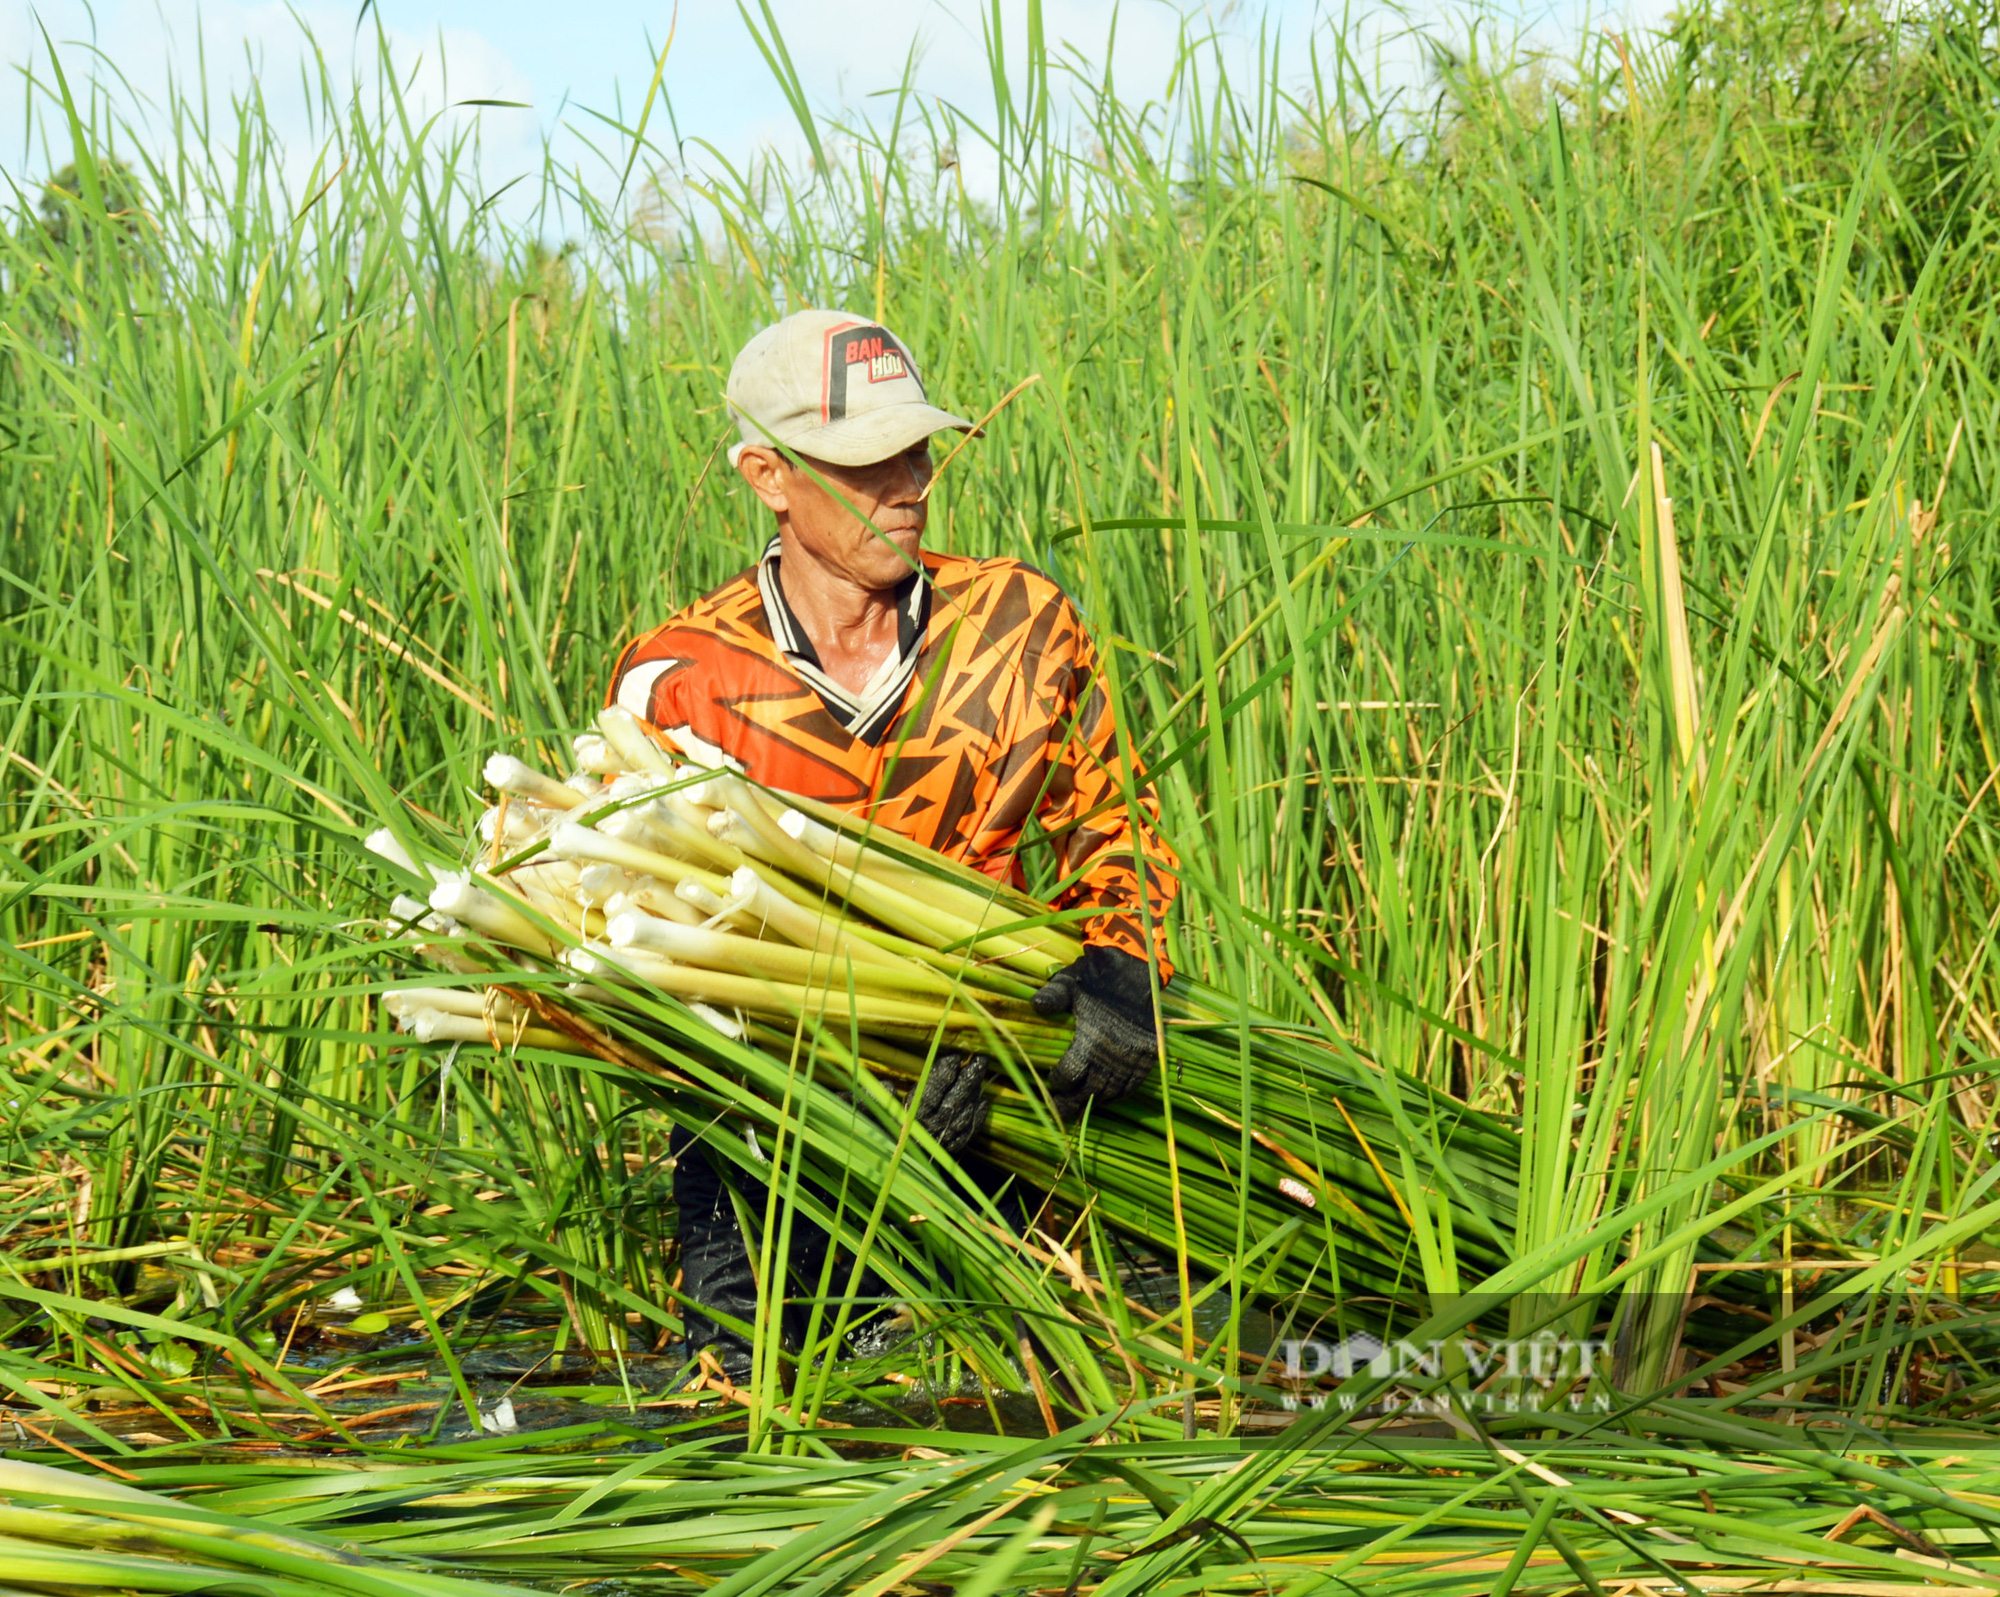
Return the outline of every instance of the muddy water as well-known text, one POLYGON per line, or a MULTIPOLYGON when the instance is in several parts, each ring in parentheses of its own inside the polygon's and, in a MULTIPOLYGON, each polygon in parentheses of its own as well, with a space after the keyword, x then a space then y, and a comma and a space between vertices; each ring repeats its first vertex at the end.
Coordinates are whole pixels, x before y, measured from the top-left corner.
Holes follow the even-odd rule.
MULTIPOLYGON (((633 1335, 625 1348, 587 1353, 564 1347, 559 1316, 514 1309, 476 1322, 476 1334, 454 1338, 452 1348, 471 1408, 408 1301, 369 1303, 348 1292, 314 1303, 266 1354, 320 1407, 365 1445, 449 1444, 534 1436, 533 1447, 605 1447, 607 1424, 636 1447, 702 1430, 743 1430, 749 1418, 742 1396, 698 1379, 677 1343, 657 1349, 633 1335)), ((839 1365, 822 1417, 845 1426, 1039 1435, 1047 1428, 1034 1395, 985 1388, 959 1365, 905 1342, 876 1356, 839 1365), (949 1389, 935 1389, 925 1374, 947 1366, 958 1373, 949 1389)), ((259 1413, 303 1451, 318 1453, 340 1442, 335 1432, 290 1402, 258 1399, 235 1366, 184 1343, 151 1349, 135 1341, 125 1352, 179 1378, 166 1388, 202 1393, 184 1416, 214 1446, 201 1451, 271 1456, 293 1450, 254 1421, 259 1413), (183 1357, 180 1368, 162 1368, 161 1355, 183 1357)), ((100 1430, 145 1448, 190 1440, 147 1404, 93 1402, 88 1418, 100 1430)), ((1175 1276, 1144 1262, 1120 1283, 1131 1300, 1156 1314, 1173 1315, 1181 1301, 1175 1276)), ((1197 1284, 1196 1338, 1203 1345, 1225 1333, 1229 1314, 1227 1290, 1202 1296, 1197 1284)), ((1245 1310, 1236 1339, 1247 1355, 1261 1355, 1281 1331, 1265 1314, 1245 1310)), ((39 1439, 10 1421, 0 1420, 0 1446, 39 1447, 39 1439)), ((81 1431, 61 1425, 66 1440, 90 1445, 81 1431)), ((460 1283, 438 1280, 438 1296, 460 1283)))

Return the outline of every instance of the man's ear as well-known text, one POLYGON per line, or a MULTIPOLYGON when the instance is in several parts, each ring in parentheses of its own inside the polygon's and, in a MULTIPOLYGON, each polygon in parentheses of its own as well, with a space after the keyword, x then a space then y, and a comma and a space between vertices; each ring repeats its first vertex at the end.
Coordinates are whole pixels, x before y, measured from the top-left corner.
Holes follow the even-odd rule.
POLYGON ((774 513, 782 515, 788 511, 787 489, 790 470, 779 451, 774 447, 758 444, 744 444, 738 452, 737 470, 752 490, 774 513))

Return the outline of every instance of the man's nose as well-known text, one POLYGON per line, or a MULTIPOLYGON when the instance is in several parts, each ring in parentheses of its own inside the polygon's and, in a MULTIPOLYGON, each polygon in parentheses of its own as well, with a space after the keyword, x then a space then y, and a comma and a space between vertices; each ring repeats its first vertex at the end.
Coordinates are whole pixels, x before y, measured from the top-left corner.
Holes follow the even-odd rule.
POLYGON ((933 466, 927 448, 922 451, 909 451, 901 458, 907 477, 908 491, 915 498, 922 498, 933 476, 933 466))

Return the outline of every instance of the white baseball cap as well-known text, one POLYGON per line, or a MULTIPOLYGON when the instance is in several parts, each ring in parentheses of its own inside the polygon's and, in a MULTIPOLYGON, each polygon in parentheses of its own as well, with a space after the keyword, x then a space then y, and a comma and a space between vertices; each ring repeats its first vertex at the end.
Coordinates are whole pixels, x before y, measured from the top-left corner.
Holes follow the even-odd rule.
POLYGON ((930 404, 914 361, 905 345, 882 325, 838 310, 801 310, 758 332, 735 358, 726 384, 726 398, 738 422, 742 440, 728 451, 732 466, 746 443, 776 443, 810 457, 847 467, 890 459, 939 430, 973 431, 973 423, 930 404))

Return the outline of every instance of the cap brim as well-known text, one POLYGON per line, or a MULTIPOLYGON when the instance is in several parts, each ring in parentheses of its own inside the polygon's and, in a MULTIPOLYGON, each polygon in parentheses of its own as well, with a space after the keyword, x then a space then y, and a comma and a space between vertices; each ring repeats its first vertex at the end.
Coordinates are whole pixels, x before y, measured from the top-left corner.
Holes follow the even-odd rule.
MULTIPOLYGON (((908 404, 888 408, 801 431, 771 440, 808 457, 843 466, 863 466, 891 458, 940 431, 973 432, 973 422, 926 404, 908 404)), ((753 425, 751 442, 758 442, 753 425)))

